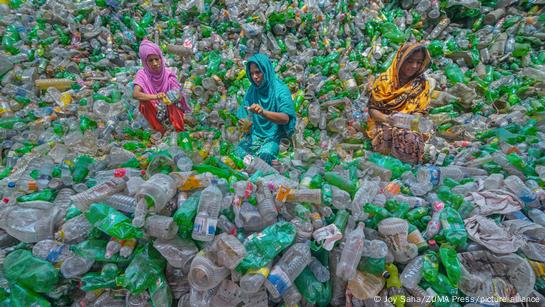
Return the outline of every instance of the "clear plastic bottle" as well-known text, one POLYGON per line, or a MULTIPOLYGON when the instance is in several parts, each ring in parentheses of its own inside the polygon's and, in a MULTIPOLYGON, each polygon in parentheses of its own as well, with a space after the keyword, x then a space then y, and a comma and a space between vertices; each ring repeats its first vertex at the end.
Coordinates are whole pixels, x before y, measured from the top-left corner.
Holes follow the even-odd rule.
POLYGON ((259 171, 260 171, 264 174, 278 173, 278 171, 268 164, 263 160, 258 157, 250 155, 246 155, 243 160, 244 164, 245 165, 248 172, 253 173, 259 171))
POLYGON ((213 251, 215 255, 215 262, 219 265, 227 268, 233 270, 242 260, 246 254, 245 248, 239 240, 235 236, 224 233, 222 233, 216 237, 209 251, 213 251))
POLYGON ((55 234, 55 238, 60 241, 72 244, 81 242, 86 239, 93 226, 89 222, 83 214, 81 214, 65 222, 61 227, 55 234))
POLYGON ((293 282, 311 261, 310 246, 310 241, 303 243, 297 243, 291 246, 283 255, 273 268, 265 284, 267 289, 272 296, 277 297, 283 296, 289 288, 293 286, 293 282))
POLYGON ((189 282, 193 288, 199 291, 205 291, 213 288, 220 284, 229 274, 229 270, 223 267, 219 267, 213 264, 211 260, 207 257, 200 255, 196 255, 192 262, 191 267, 189 273, 189 282))
POLYGON ((105 257, 106 259, 110 259, 113 255, 118 253, 120 250, 122 245, 120 244, 123 243, 119 240, 114 238, 111 238, 109 242, 107 243, 105 253, 105 257))
POLYGON ((88 272, 91 268, 95 261, 91 259, 79 256, 73 256, 66 259, 62 264, 60 268, 60 272, 62 273, 65 278, 74 278, 78 276, 82 275, 88 272))
POLYGON ((130 196, 122 194, 115 194, 103 200, 104 203, 117 210, 120 211, 127 213, 132 213, 135 211, 136 203, 136 199, 130 196))
POLYGON ((174 221, 175 220, 171 217, 159 215, 152 215, 147 218, 145 226, 146 233, 150 236, 158 239, 167 240, 175 238, 178 231, 178 227, 174 221))
POLYGON ((97 183, 101 183, 109 180, 115 177, 124 178, 128 179, 132 177, 139 177, 141 176, 146 172, 144 171, 132 168, 115 168, 117 169, 104 170, 96 172, 95 177, 97 183))
POLYGON ((135 198, 137 203, 134 214, 133 225, 137 227, 143 227, 145 223, 145 218, 148 210, 158 213, 163 209, 169 200, 173 198, 176 193, 177 181, 174 177, 160 173, 159 174, 155 174, 144 183, 140 187, 139 191, 136 193, 135 198))
POLYGON ((251 294, 256 293, 261 289, 270 272, 272 265, 272 261, 268 265, 262 268, 254 270, 250 270, 244 275, 242 277, 240 281, 240 287, 246 292, 251 294))
POLYGON ((504 181, 505 187, 515 194, 518 197, 527 205, 531 207, 540 207, 539 201, 536 194, 530 189, 526 185, 519 177, 515 176, 508 176, 504 181))
POLYGON ((365 227, 364 223, 359 223, 356 229, 351 232, 347 235, 346 240, 344 247, 342 251, 340 262, 337 266, 336 275, 341 278, 348 280, 352 279, 356 274, 356 270, 359 262, 362 255, 363 251, 365 236, 363 231, 365 227))
POLYGON ((156 248, 172 267, 183 269, 187 272, 190 268, 191 262, 195 256, 199 251, 196 245, 191 240, 183 239, 177 237, 171 240, 163 240, 159 239, 154 241, 153 245, 156 248))
POLYGON ((433 130, 433 122, 430 121, 422 116, 403 113, 395 113, 390 115, 392 124, 396 127, 413 130, 414 131, 423 133, 427 133, 433 130))
POLYGON ((330 278, 330 273, 327 267, 324 266, 319 260, 312 256, 312 260, 310 264, 309 263, 309 268, 312 272, 317 280, 322 283, 327 282, 330 278))
POLYGON ((47 239, 38 242, 33 246, 32 251, 33 255, 41 259, 46 260, 54 264, 57 263, 62 262, 69 257, 73 256, 73 252, 69 251, 69 246, 56 241, 47 239))
POLYGON ((425 233, 423 234, 424 238, 428 239, 428 240, 433 238, 436 234, 438 234, 441 228, 440 217, 441 212, 445 206, 444 203, 440 202, 435 202, 433 205, 433 213, 432 218, 428 224, 425 233))
POLYGON ((423 265, 423 256, 419 256, 409 262, 405 267, 400 275, 400 280, 402 284, 405 288, 411 289, 415 289, 419 284, 422 277, 421 272, 423 265))
POLYGON ((264 221, 265 225, 270 225, 275 222, 277 217, 277 213, 272 194, 269 189, 267 185, 262 181, 257 181, 258 189, 256 193, 257 203, 257 207, 264 221))
POLYGON ((376 181, 364 180, 355 195, 351 205, 351 210, 352 214, 356 220, 364 220, 367 218, 367 214, 363 211, 363 207, 366 203, 370 203, 375 197, 378 193, 380 189, 379 182, 376 181))
POLYGON ((93 187, 85 191, 71 196, 71 199, 74 203, 76 207, 82 211, 87 211, 89 207, 92 203, 96 202, 114 194, 118 193, 124 190, 126 186, 125 181, 121 178, 113 178, 113 179, 102 184, 93 187))
POLYGON ((206 241, 212 241, 215 235, 217 223, 217 221, 223 198, 222 191, 218 188, 216 180, 214 180, 211 185, 202 191, 198 208, 198 214, 194 222, 194 226, 192 236, 193 240, 206 241))

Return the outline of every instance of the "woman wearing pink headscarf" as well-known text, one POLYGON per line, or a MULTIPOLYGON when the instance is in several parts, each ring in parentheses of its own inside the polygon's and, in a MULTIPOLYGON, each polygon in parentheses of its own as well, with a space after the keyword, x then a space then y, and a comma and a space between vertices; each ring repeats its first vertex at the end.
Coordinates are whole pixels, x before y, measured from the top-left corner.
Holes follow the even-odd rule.
POLYGON ((172 104, 166 105, 163 101, 169 91, 176 90, 180 90, 181 86, 174 73, 165 67, 164 59, 160 48, 155 44, 144 38, 139 48, 139 56, 143 64, 143 68, 138 71, 134 83, 133 97, 140 101, 139 110, 149 123, 153 129, 164 134, 165 130, 163 124, 167 119, 171 122, 176 131, 184 131, 184 113, 190 110, 184 98, 180 98, 179 101, 172 101, 172 104))

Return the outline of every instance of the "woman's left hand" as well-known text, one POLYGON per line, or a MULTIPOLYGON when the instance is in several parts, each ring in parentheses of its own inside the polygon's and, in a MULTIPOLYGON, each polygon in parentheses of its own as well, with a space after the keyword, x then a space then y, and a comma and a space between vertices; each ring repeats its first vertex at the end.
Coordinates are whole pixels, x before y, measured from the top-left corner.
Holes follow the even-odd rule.
POLYGON ((259 115, 263 115, 264 110, 262 106, 259 105, 254 103, 249 108, 248 106, 248 111, 255 113, 259 115))

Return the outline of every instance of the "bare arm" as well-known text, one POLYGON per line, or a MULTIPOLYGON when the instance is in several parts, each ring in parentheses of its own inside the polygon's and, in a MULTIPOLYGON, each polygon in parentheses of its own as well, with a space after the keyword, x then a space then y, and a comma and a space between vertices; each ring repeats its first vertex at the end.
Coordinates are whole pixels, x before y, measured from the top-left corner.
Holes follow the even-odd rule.
POLYGON ((370 108, 369 110, 369 114, 373 120, 377 121, 375 122, 385 123, 389 123, 389 116, 376 109, 370 108))
POLYGON ((263 109, 260 105, 256 104, 252 104, 248 109, 248 111, 255 113, 262 116, 276 124, 287 124, 289 121, 289 117, 288 115, 284 113, 274 112, 263 109))
POLYGON ((261 115, 274 123, 279 124, 287 124, 289 121, 289 117, 287 114, 283 113, 267 111, 268 110, 263 110, 262 114, 261 115))
POLYGON ((156 94, 149 94, 143 93, 141 88, 139 85, 135 85, 133 93, 133 98, 140 101, 145 101, 156 100, 162 98, 162 93, 156 94))

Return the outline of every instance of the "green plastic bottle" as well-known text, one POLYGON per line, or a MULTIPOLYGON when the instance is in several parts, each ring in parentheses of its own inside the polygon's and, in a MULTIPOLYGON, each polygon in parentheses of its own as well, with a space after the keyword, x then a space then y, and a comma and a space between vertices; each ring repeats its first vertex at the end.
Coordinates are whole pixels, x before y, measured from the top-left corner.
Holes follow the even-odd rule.
POLYGON ((194 219, 197 214, 199 199, 200 201, 200 191, 193 194, 179 206, 173 217, 174 221, 178 225, 179 233, 180 237, 185 238, 190 238, 193 230, 194 223, 194 219))

